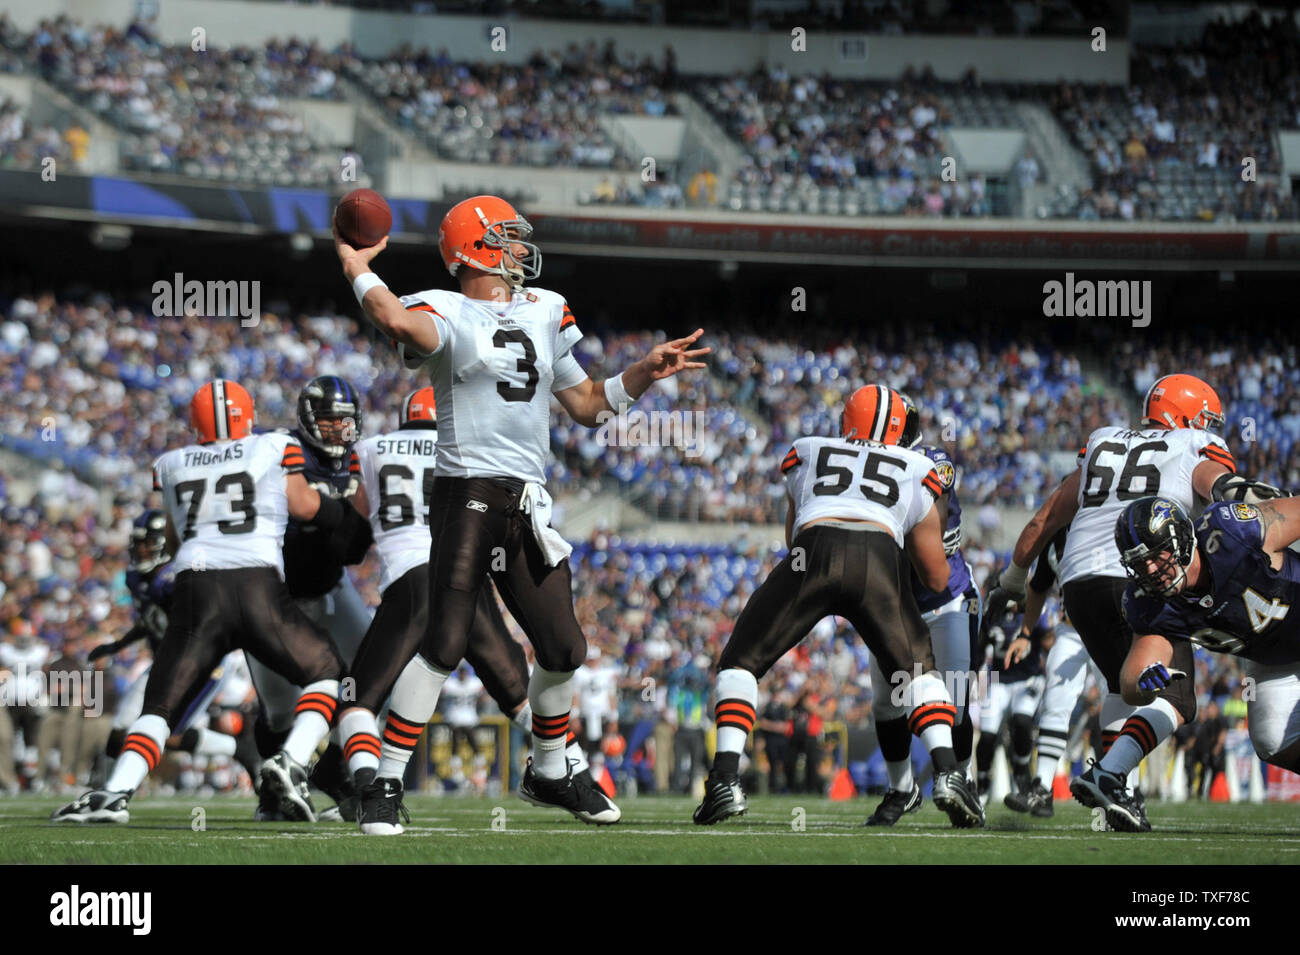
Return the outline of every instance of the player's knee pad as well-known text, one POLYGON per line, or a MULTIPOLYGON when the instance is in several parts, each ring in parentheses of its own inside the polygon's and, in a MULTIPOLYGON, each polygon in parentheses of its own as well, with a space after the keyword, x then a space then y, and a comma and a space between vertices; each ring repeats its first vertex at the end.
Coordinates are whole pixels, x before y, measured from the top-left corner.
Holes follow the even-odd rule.
POLYGON ((877 724, 905 717, 907 712, 900 694, 895 694, 874 655, 870 661, 869 670, 872 692, 871 710, 877 724))
POLYGON ((545 638, 537 640, 533 645, 537 663, 549 671, 574 671, 586 661, 587 643, 581 631, 571 632, 566 630, 554 630, 545 638))

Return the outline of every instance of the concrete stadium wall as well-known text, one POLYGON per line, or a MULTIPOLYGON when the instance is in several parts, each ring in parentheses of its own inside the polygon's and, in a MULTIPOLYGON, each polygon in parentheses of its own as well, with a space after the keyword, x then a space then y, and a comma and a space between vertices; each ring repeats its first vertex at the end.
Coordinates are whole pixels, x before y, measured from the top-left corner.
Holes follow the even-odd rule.
MULTIPOLYGON (((985 81, 1054 82, 1059 79, 1122 84, 1128 79, 1128 42, 1118 37, 1109 38, 1106 53, 1094 53, 1087 32, 1076 38, 882 36, 851 33, 809 33, 805 50, 795 52, 790 34, 460 16, 394 14, 253 0, 159 0, 158 30, 163 41, 188 44, 196 26, 206 30, 208 45, 259 44, 270 38, 313 38, 327 48, 350 40, 364 56, 381 55, 404 43, 452 51, 457 57, 473 59, 503 58, 506 62, 523 63, 537 48, 561 50, 573 43, 615 41, 620 49, 662 61, 665 46, 673 45, 681 71, 723 73, 751 69, 763 62, 802 72, 826 72, 836 76, 886 79, 898 77, 906 67, 931 67, 940 79, 954 80, 972 66, 985 81), (506 27, 506 50, 492 49, 492 30, 506 27)), ((0 0, 0 9, 26 30, 42 18, 64 12, 88 22, 126 24, 135 12, 136 0, 0 0)))

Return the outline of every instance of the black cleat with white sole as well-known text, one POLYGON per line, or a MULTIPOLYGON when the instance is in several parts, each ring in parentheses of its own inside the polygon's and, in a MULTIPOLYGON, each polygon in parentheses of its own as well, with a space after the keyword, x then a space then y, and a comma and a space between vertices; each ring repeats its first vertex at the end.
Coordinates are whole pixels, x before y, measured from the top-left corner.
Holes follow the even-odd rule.
POLYGON ((699 825, 712 825, 734 816, 739 816, 747 813, 747 798, 736 774, 715 775, 711 773, 706 782, 704 799, 693 813, 693 821, 699 825))
POLYGON ((525 801, 535 806, 563 808, 585 823, 599 825, 611 825, 618 822, 621 817, 621 811, 598 787, 590 786, 576 779, 570 771, 562 779, 550 780, 539 776, 534 772, 531 757, 517 794, 525 801))
POLYGON ((1053 796, 1036 777, 1027 789, 1014 793, 1007 794, 1004 798, 1004 803, 1006 807, 1016 812, 1027 813, 1039 818, 1051 818, 1054 814, 1053 796))
POLYGON ((923 802, 920 787, 914 783, 912 789, 906 792, 893 789, 887 791, 882 801, 873 814, 864 823, 865 827, 894 826, 902 816, 919 810, 923 802))
POLYGON ((278 803, 280 812, 291 821, 316 822, 316 814, 309 795, 307 770, 282 751, 263 763, 260 771, 262 792, 267 793, 268 802, 273 797, 278 803))
POLYGON ((1113 830, 1138 833, 1152 831, 1142 807, 1126 787, 1126 778, 1105 770, 1094 760, 1088 770, 1071 782, 1070 789, 1075 799, 1086 807, 1103 809, 1108 823, 1113 830))
POLYGON ((92 789, 73 802, 51 813, 51 821, 59 823, 99 823, 122 824, 129 822, 129 812, 127 807, 131 793, 92 789))
POLYGON ((974 787, 963 771, 957 770, 935 774, 932 797, 935 806, 947 814, 954 828, 982 828, 985 824, 984 810, 974 787))
POLYGON ((400 780, 388 777, 379 777, 360 787, 357 819, 361 831, 367 835, 397 835, 404 831, 402 823, 410 824, 410 815, 402 803, 403 789, 400 780))

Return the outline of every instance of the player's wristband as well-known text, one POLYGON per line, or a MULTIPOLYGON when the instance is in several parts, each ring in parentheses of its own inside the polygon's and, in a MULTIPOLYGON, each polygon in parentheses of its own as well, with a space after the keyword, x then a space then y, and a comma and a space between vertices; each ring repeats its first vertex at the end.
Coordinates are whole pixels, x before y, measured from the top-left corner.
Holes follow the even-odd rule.
POLYGON ((364 297, 369 290, 376 287, 389 287, 374 272, 364 272, 352 281, 352 287, 358 303, 364 306, 364 297))
POLYGON ((606 379, 604 383, 604 390, 607 401, 613 410, 618 411, 622 408, 635 402, 635 400, 626 389, 623 382, 623 375, 620 374, 612 378, 606 379))
POLYGON ((1022 568, 1010 561, 998 578, 998 582, 1001 587, 1014 593, 1025 594, 1028 575, 1028 568, 1022 568))

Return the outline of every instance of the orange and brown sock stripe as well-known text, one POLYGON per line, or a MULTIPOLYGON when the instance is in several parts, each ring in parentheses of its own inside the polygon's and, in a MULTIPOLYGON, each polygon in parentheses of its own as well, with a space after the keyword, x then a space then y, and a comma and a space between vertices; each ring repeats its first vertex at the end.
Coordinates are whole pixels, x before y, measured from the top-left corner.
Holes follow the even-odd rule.
POLYGON ((359 732, 350 737, 345 743, 343 749, 345 759, 350 760, 358 753, 371 753, 377 758, 381 756, 381 744, 379 738, 372 733, 364 732, 359 732))
POLYGON ((532 734, 540 740, 552 740, 569 737, 569 713, 555 716, 543 716, 534 712, 532 722, 532 734))
POLYGON ((332 726, 337 708, 337 699, 332 695, 318 691, 310 691, 301 695, 295 707, 295 717, 305 712, 315 712, 324 718, 332 726))
POLYGON ((1103 730, 1101 740, 1102 745, 1101 750, 1101 756, 1104 757, 1120 734, 1118 731, 1103 730))
POLYGON ((566 747, 575 743, 577 739, 576 734, 572 729, 567 730, 566 743, 566 747))
POLYGON ((145 760, 150 773, 157 767, 161 760, 162 752, 158 743, 149 736, 138 733, 132 733, 127 736, 122 747, 122 753, 135 752, 145 760))
POLYGON ((423 731, 423 726, 408 720, 391 711, 387 717, 383 735, 383 743, 398 749, 410 751, 414 749, 423 731))
POLYGON ((718 702, 715 708, 715 722, 718 729, 729 727, 739 729, 748 734, 753 728, 756 718, 756 712, 754 706, 746 701, 738 699, 726 699, 718 702))
POLYGON ((1118 736, 1122 737, 1126 736, 1132 738, 1140 747, 1144 755, 1149 754, 1158 744, 1158 738, 1154 729, 1146 719, 1137 715, 1133 715, 1127 720, 1118 736))
POLYGON ((956 724, 956 707, 950 703, 931 703, 917 706, 913 711, 909 719, 909 728, 913 735, 920 737, 926 729, 938 725, 947 725, 950 729, 956 724))

